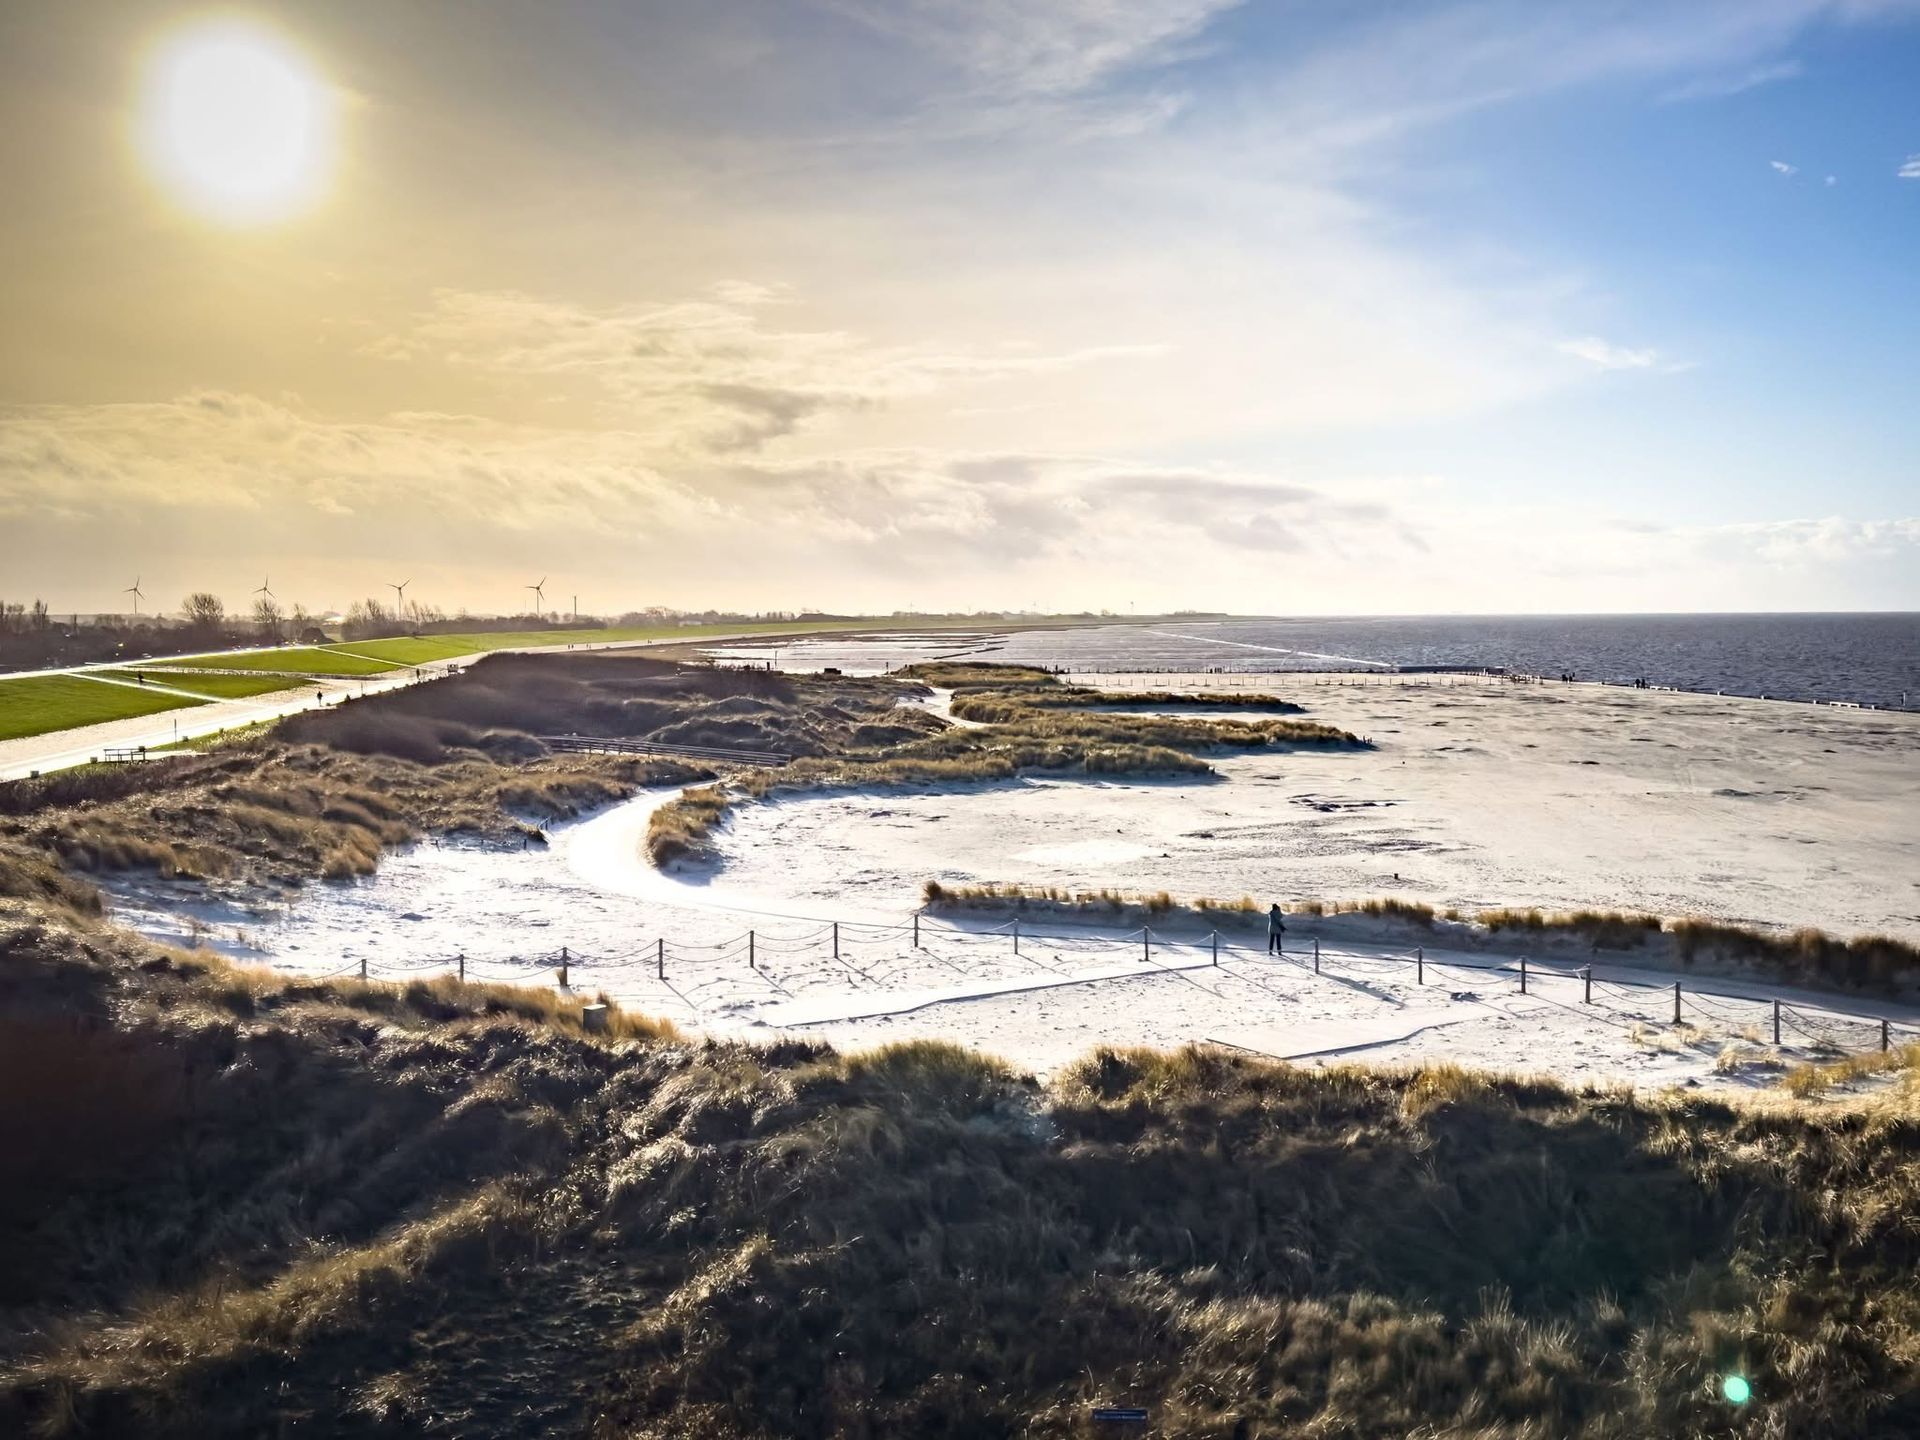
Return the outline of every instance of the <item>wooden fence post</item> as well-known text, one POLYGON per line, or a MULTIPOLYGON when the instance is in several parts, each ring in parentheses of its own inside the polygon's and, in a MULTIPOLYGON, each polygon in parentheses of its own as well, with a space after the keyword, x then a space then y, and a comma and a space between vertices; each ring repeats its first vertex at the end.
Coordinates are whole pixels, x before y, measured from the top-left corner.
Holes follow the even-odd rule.
POLYGON ((1592 1004, 1591 994, 1592 978, 1591 966, 1582 968, 1583 988, 1583 1003, 1592 1004))
POLYGON ((1776 1047, 1781 1044, 1781 1002, 1776 998, 1773 1002, 1773 1042, 1776 1047))
POLYGON ((1885 1017, 1880 1020, 1880 1047, 1883 1054, 1890 1049, 1890 1023, 1885 1017))
POLYGON ((1677 980, 1674 984, 1674 1003, 1673 1024, 1677 1026, 1682 1023, 1681 1004, 1681 983, 1677 980))
POLYGON ((1520 959, 1520 992, 1524 995, 1528 993, 1528 979, 1527 958, 1523 956, 1520 959))
POLYGON ((360 978, 364 981, 368 979, 368 965, 364 954, 360 960, 360 978))
POLYGON ((1013 919, 1013 949, 1016 956, 1020 955, 1020 922, 1017 916, 1013 919))
POLYGON ((664 938, 658 938, 656 944, 657 978, 664 980, 664 938))
POLYGON ((913 936, 913 948, 920 948, 920 915, 917 910, 912 916, 913 936))
POLYGON ((569 951, 567 947, 563 946, 560 959, 560 988, 569 988, 569 951))
POLYGON ((1316 975, 1320 974, 1320 942, 1316 935, 1313 941, 1313 968, 1316 975))
POLYGON ((1416 946, 1416 976, 1418 984, 1424 984, 1424 951, 1423 946, 1416 946))
POLYGON ((466 965, 464 953, 462 952, 457 957, 458 971, 458 978, 464 984, 466 977, 466 965))
POLYGON ((756 969, 756 936, 754 931, 750 930, 748 935, 749 943, 749 969, 756 969))
POLYGON ((1151 962, 1150 944, 1150 928, 1143 925, 1143 961, 1151 962))
POLYGON ((840 957, 839 940, 839 924, 836 920, 832 925, 832 955, 837 961, 840 957))
POLYGON ((1211 935, 1212 959, 1212 965, 1217 968, 1219 963, 1219 939, 1218 932, 1214 931, 1211 935))

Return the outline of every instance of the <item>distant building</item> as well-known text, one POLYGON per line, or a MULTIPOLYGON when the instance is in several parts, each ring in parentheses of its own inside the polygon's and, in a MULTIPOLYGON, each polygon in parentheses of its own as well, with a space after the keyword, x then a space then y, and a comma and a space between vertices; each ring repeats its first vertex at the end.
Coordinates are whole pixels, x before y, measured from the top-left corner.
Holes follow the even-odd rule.
POLYGON ((330 643, 330 638, 324 631, 315 626, 308 626, 299 633, 298 642, 304 645, 325 644, 330 643))

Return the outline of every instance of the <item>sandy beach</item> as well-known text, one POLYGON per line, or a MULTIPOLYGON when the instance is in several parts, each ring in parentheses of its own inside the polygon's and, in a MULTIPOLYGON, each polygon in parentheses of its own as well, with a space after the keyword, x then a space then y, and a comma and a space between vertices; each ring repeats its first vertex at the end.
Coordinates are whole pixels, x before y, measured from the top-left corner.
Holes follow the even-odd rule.
POLYGON ((1322 971, 1306 962, 1315 922, 1296 921, 1293 956, 1270 960, 1248 936, 1232 936, 1217 968, 1204 933, 1162 933, 1144 953, 1119 924, 1028 932, 1016 950, 1003 917, 925 918, 919 946, 911 926, 923 883, 1003 882, 1294 901, 1388 894, 1445 905, 1615 906, 1773 925, 1920 936, 1920 838, 1913 823, 1920 717, 1642 691, 1389 679, 1280 686, 1319 717, 1369 735, 1377 749, 1219 758, 1219 778, 1198 783, 1036 778, 984 786, 806 796, 742 807, 722 838, 720 863, 662 875, 642 855, 647 815, 674 792, 653 792, 554 831, 549 849, 506 852, 428 843, 389 857, 370 881, 315 887, 285 907, 246 907, 165 887, 121 886, 121 916, 151 932, 318 974, 359 967, 392 978, 450 970, 465 955, 469 975, 554 984, 563 948, 573 989, 605 992, 702 1032, 764 1037, 790 1032, 854 1046, 916 1035, 959 1040, 1044 1072, 1097 1044, 1217 1043, 1306 1060, 1430 1058, 1645 1084, 1762 1085, 1770 1068, 1726 1063, 1723 1052, 1769 1037, 1772 998, 1805 1020, 1774 1058, 1806 1058, 1825 1034, 1850 1047, 1871 1043, 1879 1015, 1903 1026, 1920 1019, 1910 1008, 1690 975, 1685 1032, 1671 1031, 1670 973, 1634 965, 1634 955, 1594 956, 1598 996, 1584 995, 1576 957, 1537 957, 1524 995, 1513 960, 1430 943, 1416 978, 1413 934, 1349 920, 1326 923, 1322 971))
MULTIPOLYGON (((1309 715, 1374 740, 1376 750, 1214 757, 1221 780, 1207 784, 1032 780, 972 793, 851 795, 790 800, 743 810, 726 842, 725 882, 759 888, 783 881, 813 899, 839 894, 906 907, 924 880, 1049 884, 1283 900, 1389 895, 1467 909, 1498 905, 1622 908, 1758 924, 1920 937, 1920 716, 1630 689, 1388 677, 1323 681, 1261 676, 1258 684, 1305 704, 1309 715)), ((1189 688, 1218 685, 1220 677, 1195 677, 1189 688)))

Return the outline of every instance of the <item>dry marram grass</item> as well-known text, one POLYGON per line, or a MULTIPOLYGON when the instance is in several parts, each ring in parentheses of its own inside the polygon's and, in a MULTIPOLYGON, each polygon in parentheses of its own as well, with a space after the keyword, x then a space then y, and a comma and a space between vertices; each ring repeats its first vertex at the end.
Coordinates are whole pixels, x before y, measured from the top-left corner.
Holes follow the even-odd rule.
POLYGON ((268 1435, 317 1414, 338 1434, 562 1432, 751 1440, 777 1435, 1080 1433, 1094 1403, 1145 1403, 1168 1434, 1582 1436, 1902 1434, 1920 1406, 1912 1355, 1920 1329, 1920 1174, 1910 1108, 1815 1110, 1588 1091, 1447 1067, 1294 1069, 1204 1049, 1094 1052, 1045 1087, 951 1044, 916 1043, 845 1056, 819 1044, 698 1044, 642 1022, 606 1039, 581 1033, 574 1002, 439 982, 404 987, 303 981, 149 947, 38 900, 0 900, 0 947, 12 964, 0 1056, 0 1139, 22 1179, 0 1202, 0 1431, 24 1434, 268 1435), (1728 1411, 1712 1380, 1736 1364, 1755 1386, 1752 1406, 1728 1411))

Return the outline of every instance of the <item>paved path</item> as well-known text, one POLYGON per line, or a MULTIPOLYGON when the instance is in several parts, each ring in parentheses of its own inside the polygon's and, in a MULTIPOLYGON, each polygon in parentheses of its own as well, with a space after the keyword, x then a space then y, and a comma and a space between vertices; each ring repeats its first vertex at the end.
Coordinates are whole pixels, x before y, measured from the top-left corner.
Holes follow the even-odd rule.
POLYGON ((145 681, 129 680, 106 674, 82 673, 79 678, 106 684, 176 696, 197 702, 205 702, 209 697, 200 693, 165 684, 157 680, 149 679, 145 681))
POLYGON ((0 742, 0 782, 94 762, 106 748, 158 747, 312 709, 320 702, 335 703, 349 695, 372 694, 443 674, 445 666, 437 664, 364 679, 317 679, 288 690, 231 700, 213 700, 201 705, 0 742))
MULTIPOLYGON (((370 694, 446 675, 490 654, 526 654, 703 646, 735 640, 763 638, 756 632, 702 632, 690 635, 650 639, 568 643, 477 652, 361 677, 314 677, 299 689, 231 700, 214 700, 204 705, 0 742, 0 782, 90 763, 106 748, 154 747, 297 713, 316 706, 315 686, 321 686, 329 704, 347 695, 370 694)), ((151 662, 117 661, 106 663, 0 674, 0 681, 41 676, 76 675, 99 681, 98 670, 149 669, 151 662)), ((176 661, 199 660, 216 669, 223 654, 259 654, 260 646, 246 650, 164 658, 176 661)), ((802 638, 798 632, 782 639, 802 638)))

